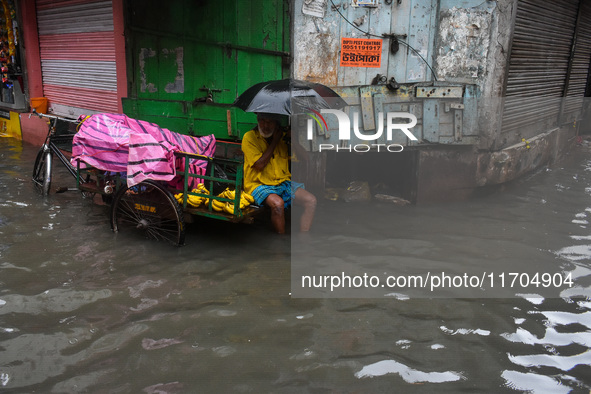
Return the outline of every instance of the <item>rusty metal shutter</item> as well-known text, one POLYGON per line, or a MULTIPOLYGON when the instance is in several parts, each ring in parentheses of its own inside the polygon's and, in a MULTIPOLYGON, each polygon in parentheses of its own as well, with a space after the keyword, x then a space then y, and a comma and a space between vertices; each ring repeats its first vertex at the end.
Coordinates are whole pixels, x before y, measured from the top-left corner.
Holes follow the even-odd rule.
POLYGON ((115 57, 115 47, 113 25, 113 9, 111 1, 55 0, 37 0, 36 4, 44 95, 49 99, 53 113, 69 116, 76 116, 83 113, 102 112, 117 112, 117 81, 115 57))
POLYGON ((519 0, 518 5, 509 64, 502 124, 502 134, 507 144, 516 142, 523 138, 528 138, 557 126, 563 97, 565 91, 579 5, 579 0, 519 0))

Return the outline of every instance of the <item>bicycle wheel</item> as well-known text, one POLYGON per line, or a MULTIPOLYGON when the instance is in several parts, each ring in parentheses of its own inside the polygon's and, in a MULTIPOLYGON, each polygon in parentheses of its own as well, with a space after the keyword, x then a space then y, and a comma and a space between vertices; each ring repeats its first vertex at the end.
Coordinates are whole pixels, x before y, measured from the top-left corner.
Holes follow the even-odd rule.
POLYGON ((183 245, 185 236, 184 227, 183 213, 178 203, 172 194, 161 185, 153 181, 145 181, 133 187, 122 186, 113 199, 111 210, 111 225, 114 232, 125 231, 134 229, 144 233, 147 238, 169 242, 176 245, 183 245))
POLYGON ((41 149, 38 154, 36 159, 32 177, 34 183, 37 188, 41 191, 43 196, 49 195, 49 191, 51 182, 52 156, 51 152, 45 152, 44 149, 41 149))

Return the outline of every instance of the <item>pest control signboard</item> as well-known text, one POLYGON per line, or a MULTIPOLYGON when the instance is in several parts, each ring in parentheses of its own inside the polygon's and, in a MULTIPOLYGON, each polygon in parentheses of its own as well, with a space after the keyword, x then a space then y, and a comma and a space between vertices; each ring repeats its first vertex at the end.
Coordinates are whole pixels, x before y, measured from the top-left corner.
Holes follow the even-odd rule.
POLYGON ((382 44, 382 39, 345 38, 341 38, 341 52, 340 67, 362 67, 379 68, 381 64, 382 44))

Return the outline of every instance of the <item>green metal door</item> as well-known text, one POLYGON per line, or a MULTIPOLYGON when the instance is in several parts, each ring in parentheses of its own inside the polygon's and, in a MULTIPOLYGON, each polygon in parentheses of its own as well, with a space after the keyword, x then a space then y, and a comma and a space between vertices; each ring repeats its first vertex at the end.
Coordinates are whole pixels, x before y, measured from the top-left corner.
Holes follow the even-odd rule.
POLYGON ((237 96, 253 84, 267 80, 280 79, 289 76, 289 17, 288 0, 177 0, 166 2, 151 0, 126 0, 127 47, 128 77, 130 85, 128 98, 123 99, 123 110, 128 116, 149 121, 179 133, 195 135, 215 134, 217 138, 238 139, 255 123, 255 117, 230 106, 237 96))

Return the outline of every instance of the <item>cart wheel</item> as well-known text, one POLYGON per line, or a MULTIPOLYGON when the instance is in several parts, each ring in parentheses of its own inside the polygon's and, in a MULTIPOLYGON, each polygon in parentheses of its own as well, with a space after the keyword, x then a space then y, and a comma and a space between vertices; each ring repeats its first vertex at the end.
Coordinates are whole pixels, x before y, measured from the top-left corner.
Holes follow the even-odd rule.
POLYGON ((122 186, 113 199, 111 210, 111 225, 114 232, 124 231, 128 229, 134 229, 142 231, 149 238, 166 241, 178 245, 183 245, 185 236, 184 229, 183 213, 178 203, 171 193, 159 184, 153 181, 145 181, 133 187, 122 186))
POLYGON ((32 176, 33 181, 36 187, 41 191, 43 196, 49 195, 49 191, 51 182, 51 172, 52 156, 51 152, 45 152, 44 149, 41 149, 38 154, 35 163, 32 176))

